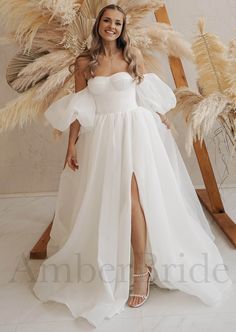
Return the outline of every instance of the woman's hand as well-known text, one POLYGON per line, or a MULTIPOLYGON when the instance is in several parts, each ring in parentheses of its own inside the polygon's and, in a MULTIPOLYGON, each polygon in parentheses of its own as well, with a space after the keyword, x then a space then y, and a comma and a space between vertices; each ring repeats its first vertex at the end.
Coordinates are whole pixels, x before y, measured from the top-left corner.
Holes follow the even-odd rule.
POLYGON ((164 123, 169 130, 170 128, 170 123, 167 117, 164 115, 160 113, 158 113, 161 119, 162 123, 164 123))
POLYGON ((79 168, 78 162, 77 160, 76 145, 74 144, 68 146, 67 152, 64 164, 64 169, 66 165, 66 164, 74 171, 79 168))

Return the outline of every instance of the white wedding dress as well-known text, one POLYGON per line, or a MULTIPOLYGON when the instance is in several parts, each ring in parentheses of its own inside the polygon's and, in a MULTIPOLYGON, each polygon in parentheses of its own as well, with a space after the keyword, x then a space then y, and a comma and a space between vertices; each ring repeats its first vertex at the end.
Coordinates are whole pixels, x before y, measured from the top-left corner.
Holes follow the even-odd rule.
POLYGON ((87 87, 81 91, 64 97, 52 104, 46 112, 46 117, 53 127, 65 131, 76 118, 80 121, 81 127, 77 145, 79 170, 74 172, 67 165, 61 175, 55 215, 49 245, 56 248, 55 252, 42 263, 37 280, 33 289, 36 295, 42 302, 55 301, 67 305, 74 317, 84 317, 94 326, 124 310, 129 294, 133 257, 131 242, 131 182, 132 172, 136 177, 141 203, 145 216, 147 227, 147 239, 146 262, 153 267, 154 283, 160 287, 180 290, 198 297, 207 305, 219 303, 225 291, 232 283, 226 272, 222 267, 223 262, 189 176, 171 132, 161 121, 156 111, 164 113, 175 106, 176 100, 172 90, 154 73, 146 73, 141 84, 135 83, 128 72, 121 72, 108 76, 100 76, 89 79, 87 87))

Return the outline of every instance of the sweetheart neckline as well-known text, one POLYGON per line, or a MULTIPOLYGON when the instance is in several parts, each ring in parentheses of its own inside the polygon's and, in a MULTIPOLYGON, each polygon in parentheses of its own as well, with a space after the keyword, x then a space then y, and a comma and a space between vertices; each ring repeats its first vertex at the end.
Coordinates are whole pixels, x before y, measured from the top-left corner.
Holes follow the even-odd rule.
POLYGON ((109 75, 104 76, 106 75, 100 75, 93 77, 89 78, 88 81, 93 80, 97 78, 110 78, 116 75, 126 73, 124 74, 128 74, 131 78, 132 76, 126 71, 119 71, 121 72, 116 72, 116 73, 109 75))
MULTIPOLYGON (((109 75, 104 76, 106 75, 100 75, 93 77, 90 78, 86 81, 89 82, 91 80, 93 80, 97 78, 107 78, 107 79, 119 74, 123 74, 123 73, 127 74, 132 78, 131 74, 129 72, 125 71, 119 71, 121 72, 116 72, 116 73, 109 75)), ((153 73, 144 73, 143 76, 145 76, 153 73)))

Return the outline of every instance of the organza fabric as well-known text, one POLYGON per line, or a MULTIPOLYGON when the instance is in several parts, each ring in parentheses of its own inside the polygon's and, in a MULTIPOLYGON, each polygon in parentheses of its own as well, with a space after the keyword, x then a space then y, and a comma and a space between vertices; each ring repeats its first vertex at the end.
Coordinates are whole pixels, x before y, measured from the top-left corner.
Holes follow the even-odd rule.
POLYGON ((42 302, 54 301, 66 304, 74 317, 84 317, 94 326, 101 324, 105 318, 110 318, 124 310, 129 294, 133 257, 131 242, 131 181, 133 173, 137 181, 141 204, 144 212, 147 228, 146 262, 152 266, 155 284, 160 287, 182 291, 197 297, 206 305, 214 305, 221 300, 225 291, 232 283, 223 267, 223 260, 217 247, 214 242, 214 237, 196 194, 190 178, 171 132, 161 121, 157 112, 164 113, 175 106, 176 100, 173 92, 159 77, 152 73, 144 74, 144 81, 139 86, 126 71, 107 76, 100 76, 90 79, 86 88, 80 92, 64 97, 52 105, 45 115, 55 129, 64 130, 77 118, 82 125, 77 145, 79 170, 74 172, 67 165, 61 174, 56 209, 49 245, 52 254, 42 263, 33 291, 42 302))

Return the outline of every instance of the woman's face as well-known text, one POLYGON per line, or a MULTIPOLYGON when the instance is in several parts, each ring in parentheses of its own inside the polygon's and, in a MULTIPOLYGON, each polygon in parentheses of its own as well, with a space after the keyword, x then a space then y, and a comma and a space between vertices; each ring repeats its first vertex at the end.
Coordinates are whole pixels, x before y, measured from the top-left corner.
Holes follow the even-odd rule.
POLYGON ((122 30, 123 24, 123 15, 120 11, 111 9, 107 9, 103 14, 103 15, 100 20, 98 31, 101 38, 107 41, 112 41, 117 39, 120 35, 122 30))

